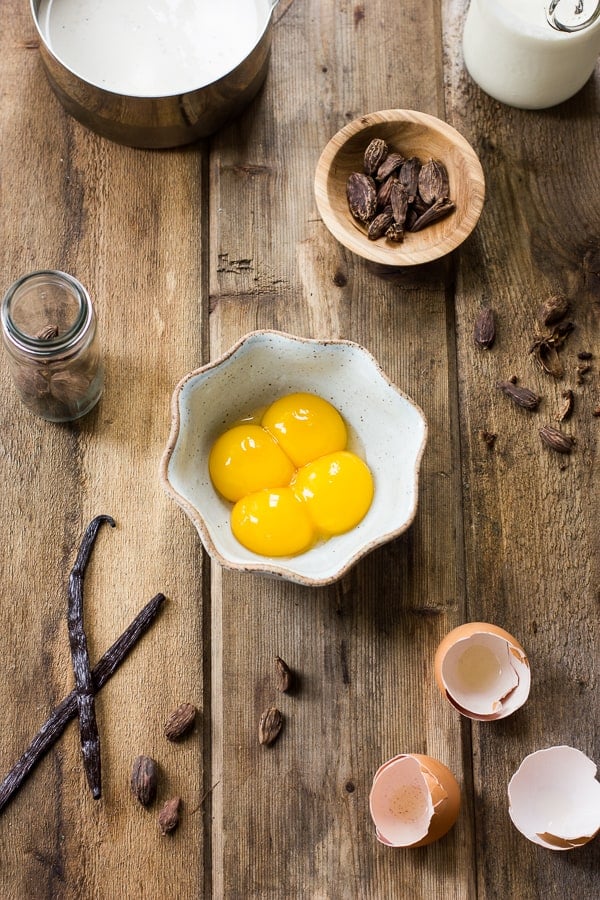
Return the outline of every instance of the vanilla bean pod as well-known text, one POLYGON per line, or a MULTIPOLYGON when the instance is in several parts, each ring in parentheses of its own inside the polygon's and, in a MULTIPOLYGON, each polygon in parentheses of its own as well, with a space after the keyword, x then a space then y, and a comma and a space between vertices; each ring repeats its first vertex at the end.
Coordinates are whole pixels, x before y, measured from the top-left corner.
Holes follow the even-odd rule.
POLYGON ((81 749, 86 777, 94 799, 98 799, 101 794, 101 774, 100 743, 95 712, 94 689, 86 637, 83 622, 83 584, 85 573, 98 532, 103 522, 115 527, 115 521, 108 515, 99 515, 92 520, 85 531, 76 560, 69 577, 68 598, 68 630, 75 684, 78 711, 81 749))
MULTIPOLYGON (((73 689, 53 711, 31 742, 29 746, 12 768, 0 785, 0 813, 4 809, 35 766, 59 738, 69 722, 77 713, 77 693, 73 689)), ((153 622, 165 599, 163 593, 158 593, 143 608, 128 627, 99 660, 92 672, 94 690, 98 692, 111 677, 135 645, 153 622)))

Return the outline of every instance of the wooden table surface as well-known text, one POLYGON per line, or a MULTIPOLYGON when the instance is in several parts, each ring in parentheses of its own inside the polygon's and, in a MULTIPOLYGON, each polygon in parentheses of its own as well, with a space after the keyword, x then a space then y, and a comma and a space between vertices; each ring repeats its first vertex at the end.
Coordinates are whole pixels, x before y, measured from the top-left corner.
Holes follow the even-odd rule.
POLYGON ((98 314, 107 372, 106 391, 97 409, 74 425, 56 426, 32 417, 16 398, 4 360, 1 365, 0 452, 2 583, 0 767, 6 774, 53 708, 74 687, 66 625, 67 581, 84 528, 99 512, 113 515, 118 527, 101 531, 85 584, 85 621, 92 662, 97 660, 149 598, 161 590, 168 600, 153 626, 96 699, 103 765, 103 798, 92 800, 82 771, 77 724, 73 721, 0 817, 0 895, 8 900, 36 898, 239 898, 411 900, 415 898, 596 898, 600 890, 599 840, 565 854, 528 843, 508 819, 507 783, 527 753, 550 745, 572 744, 600 763, 598 699, 600 505, 598 501, 600 266, 599 71, 574 99, 549 111, 525 112, 503 106, 484 94, 464 71, 460 42, 467 0, 348 3, 343 0, 282 0, 276 10, 270 71, 263 91, 241 118, 211 139, 178 151, 146 151, 118 146, 88 131, 65 114, 45 80, 27 0, 3 0, 0 63, 0 253, 3 291, 24 272, 49 267, 70 271, 90 289, 98 314), (332 587, 315 589, 222 570, 208 559, 189 520, 161 489, 157 469, 169 432, 171 391, 179 378, 259 327, 312 337, 352 339, 370 350, 390 377, 423 408, 429 424, 416 521, 404 536, 375 551, 332 587), (479 153, 488 191, 479 227, 460 249, 440 263, 397 270, 375 268, 341 248, 316 213, 312 179, 321 150, 337 129, 364 112, 397 106, 435 114, 457 128, 479 153), (533 688, 524 709, 497 723, 472 723, 454 711, 435 687, 432 663, 437 644, 452 627, 471 619, 498 623, 517 637, 529 653, 533 688), (367 806, 372 776, 381 762, 400 752, 428 753, 448 765, 461 785, 463 803, 456 826, 441 841, 419 850, 388 849, 377 842, 367 806), (557 291, 570 297, 575 328, 562 352, 565 376, 558 381, 536 369, 529 354, 539 305, 557 291), (176 793, 183 799, 181 826, 169 838, 159 834, 156 806, 145 811, 128 791, 132 760, 144 752, 160 763, 159 802, 176 793), (574 453, 564 457, 542 446, 537 430, 555 419, 566 388, 576 395, 573 417, 562 427, 578 439, 574 453), (183 700, 200 709, 194 733, 177 745, 162 736, 165 717, 183 700), (256 727, 261 710, 276 701, 287 719, 284 733, 272 748, 259 747, 256 727), (538 412, 522 411, 494 387, 512 374, 542 395, 538 412), (485 353, 473 344, 473 324, 480 308, 497 310, 497 343, 485 353), (278 695, 272 661, 279 653, 300 676, 296 694, 278 695), (593 352, 590 371, 577 373, 580 351, 593 352))

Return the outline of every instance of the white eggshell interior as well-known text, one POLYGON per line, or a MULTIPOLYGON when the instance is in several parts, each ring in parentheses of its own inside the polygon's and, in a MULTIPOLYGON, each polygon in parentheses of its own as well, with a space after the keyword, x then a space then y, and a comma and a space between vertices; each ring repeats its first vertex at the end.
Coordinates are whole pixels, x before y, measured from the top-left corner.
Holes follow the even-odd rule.
POLYGON ((545 839, 544 834, 565 841, 581 842, 582 838, 594 836, 600 828, 600 783, 596 778, 597 767, 594 762, 579 750, 568 746, 557 746, 538 751, 527 756, 511 780, 508 788, 510 817, 516 828, 530 840, 550 849, 568 849, 568 847, 559 847, 545 839))
POLYGON ((381 768, 374 779, 370 797, 370 809, 379 840, 393 846, 408 846, 421 840, 427 835, 434 811, 431 794, 418 761, 410 756, 398 758, 381 768))
POLYGON ((529 693, 530 679, 529 667, 522 654, 513 647, 503 638, 495 634, 482 631, 456 641, 448 651, 443 660, 441 673, 443 682, 450 700, 468 715, 499 718, 510 713, 524 703, 529 693))
POLYGON ((415 515, 418 491, 418 471, 428 429, 421 410, 386 377, 372 356, 364 348, 350 342, 332 342, 301 339, 275 332, 256 332, 245 338, 231 354, 187 378, 178 395, 180 426, 167 470, 167 480, 172 493, 193 520, 209 552, 226 566, 275 574, 304 583, 326 583, 340 576, 355 559, 405 530, 415 515), (281 396, 298 391, 314 393, 329 401, 342 414, 350 433, 349 448, 362 457, 371 469, 375 486, 374 500, 365 518, 353 530, 333 538, 296 557, 281 559, 262 557, 244 548, 234 537, 230 525, 231 506, 216 493, 209 476, 208 459, 212 443, 228 427, 281 396))

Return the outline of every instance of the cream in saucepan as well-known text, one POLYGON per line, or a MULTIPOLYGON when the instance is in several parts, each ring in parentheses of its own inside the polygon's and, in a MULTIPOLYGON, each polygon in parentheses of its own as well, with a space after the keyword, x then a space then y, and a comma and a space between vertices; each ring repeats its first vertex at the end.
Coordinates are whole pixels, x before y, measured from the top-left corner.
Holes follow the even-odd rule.
POLYGON ((38 15, 39 28, 53 54, 67 67, 85 81, 110 91, 131 96, 164 96, 188 92, 214 82, 235 68, 253 49, 267 25, 272 5, 270 0, 41 0, 38 15))

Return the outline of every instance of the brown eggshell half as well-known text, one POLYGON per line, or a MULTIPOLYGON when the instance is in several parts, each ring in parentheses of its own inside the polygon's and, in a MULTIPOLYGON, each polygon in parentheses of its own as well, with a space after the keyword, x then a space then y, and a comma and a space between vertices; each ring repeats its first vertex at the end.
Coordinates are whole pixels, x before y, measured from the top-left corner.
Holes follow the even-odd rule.
POLYGON ((375 774, 370 795, 370 809, 378 840, 386 845, 396 847, 419 847, 432 843, 446 834, 455 823, 460 807, 460 789, 451 771, 439 761, 429 756, 418 754, 401 754, 385 762, 375 774))
POLYGON ((434 661, 434 670, 436 681, 443 695, 463 716, 482 721, 492 721, 509 715, 524 704, 529 694, 530 682, 530 669, 525 650, 515 638, 501 627, 489 623, 471 622, 457 627, 447 634, 439 644, 434 661), (498 663, 498 677, 492 684, 481 684, 481 691, 472 684, 469 691, 462 689, 457 673, 458 667, 469 651, 473 652, 478 648, 484 652, 493 653, 498 663))

